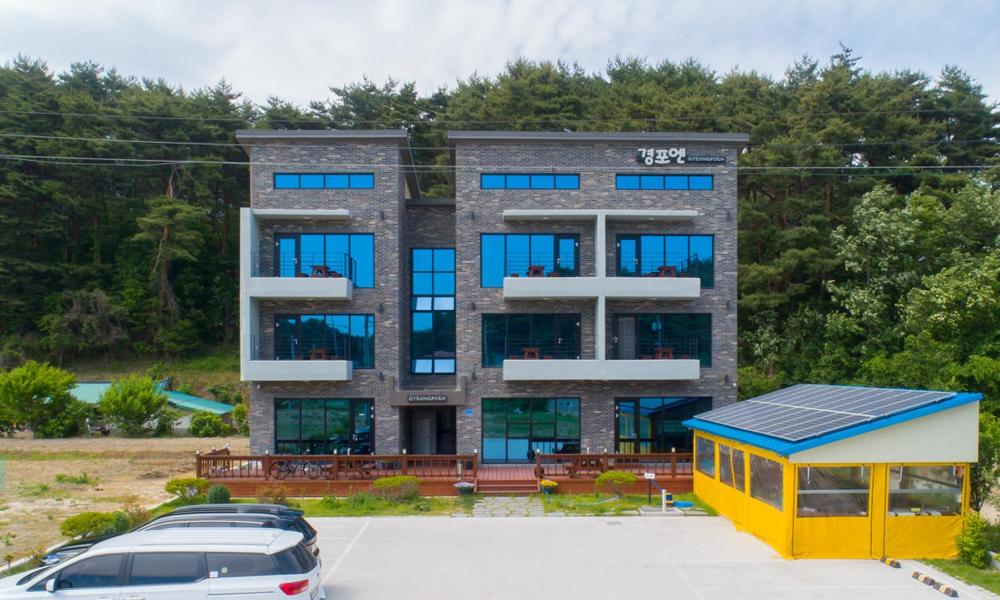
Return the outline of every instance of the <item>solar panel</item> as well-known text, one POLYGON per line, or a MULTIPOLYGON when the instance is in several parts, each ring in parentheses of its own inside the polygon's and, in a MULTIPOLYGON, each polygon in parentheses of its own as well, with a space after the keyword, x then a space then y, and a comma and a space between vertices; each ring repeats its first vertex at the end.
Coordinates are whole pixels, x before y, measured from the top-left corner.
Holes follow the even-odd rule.
POLYGON ((793 442, 799 441, 908 411, 954 397, 955 393, 949 392, 805 384, 799 384, 698 415, 697 419, 793 442))

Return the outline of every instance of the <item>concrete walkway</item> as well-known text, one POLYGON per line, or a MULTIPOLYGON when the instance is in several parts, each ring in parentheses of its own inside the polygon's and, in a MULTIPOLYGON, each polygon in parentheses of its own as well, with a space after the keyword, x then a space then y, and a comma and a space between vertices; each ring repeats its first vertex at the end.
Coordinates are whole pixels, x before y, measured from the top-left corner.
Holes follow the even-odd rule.
POLYGON ((488 496, 477 501, 473 508, 473 517, 542 517, 546 516, 542 502, 537 497, 523 496, 514 496, 510 497, 498 496, 488 496))

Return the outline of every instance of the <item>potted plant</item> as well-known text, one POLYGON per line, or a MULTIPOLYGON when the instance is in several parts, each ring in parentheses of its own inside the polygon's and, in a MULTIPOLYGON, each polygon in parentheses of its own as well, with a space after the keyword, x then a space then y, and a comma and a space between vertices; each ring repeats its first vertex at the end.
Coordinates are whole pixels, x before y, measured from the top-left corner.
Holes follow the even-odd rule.
POLYGON ((471 495, 474 490, 474 484, 470 482, 463 481, 455 484, 454 486, 458 495, 471 495))
POLYGON ((540 488, 544 495, 550 495, 556 493, 559 484, 557 482, 547 479, 542 479, 540 483, 540 488))

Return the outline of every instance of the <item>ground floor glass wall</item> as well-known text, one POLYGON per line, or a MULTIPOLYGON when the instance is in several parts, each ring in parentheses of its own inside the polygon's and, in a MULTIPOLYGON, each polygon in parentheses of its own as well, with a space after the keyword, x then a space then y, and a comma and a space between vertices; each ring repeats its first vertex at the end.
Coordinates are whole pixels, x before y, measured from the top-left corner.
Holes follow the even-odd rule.
POLYGON ((536 453, 541 452, 545 454, 580 452, 580 401, 576 398, 534 398, 492 399, 484 398, 482 402, 483 434, 482 459, 484 463, 525 463, 533 461, 536 453))
POLYGON ((616 399, 616 452, 629 454, 633 453, 690 452, 692 445, 692 433, 682 425, 683 421, 712 408, 712 399, 697 397, 642 397, 616 399))
POLYGON ((372 399, 363 399, 275 398, 275 453, 283 454, 371 454, 373 450, 373 416, 372 399))

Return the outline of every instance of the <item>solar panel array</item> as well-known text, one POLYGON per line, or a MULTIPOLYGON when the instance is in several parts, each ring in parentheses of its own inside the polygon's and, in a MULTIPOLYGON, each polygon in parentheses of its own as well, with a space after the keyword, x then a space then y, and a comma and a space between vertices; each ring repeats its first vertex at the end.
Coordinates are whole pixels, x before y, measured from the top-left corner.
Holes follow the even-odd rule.
POLYGON ((857 387, 809 384, 799 384, 698 415, 697 419, 793 442, 799 441, 908 411, 954 397, 956 393, 948 392, 857 387))

